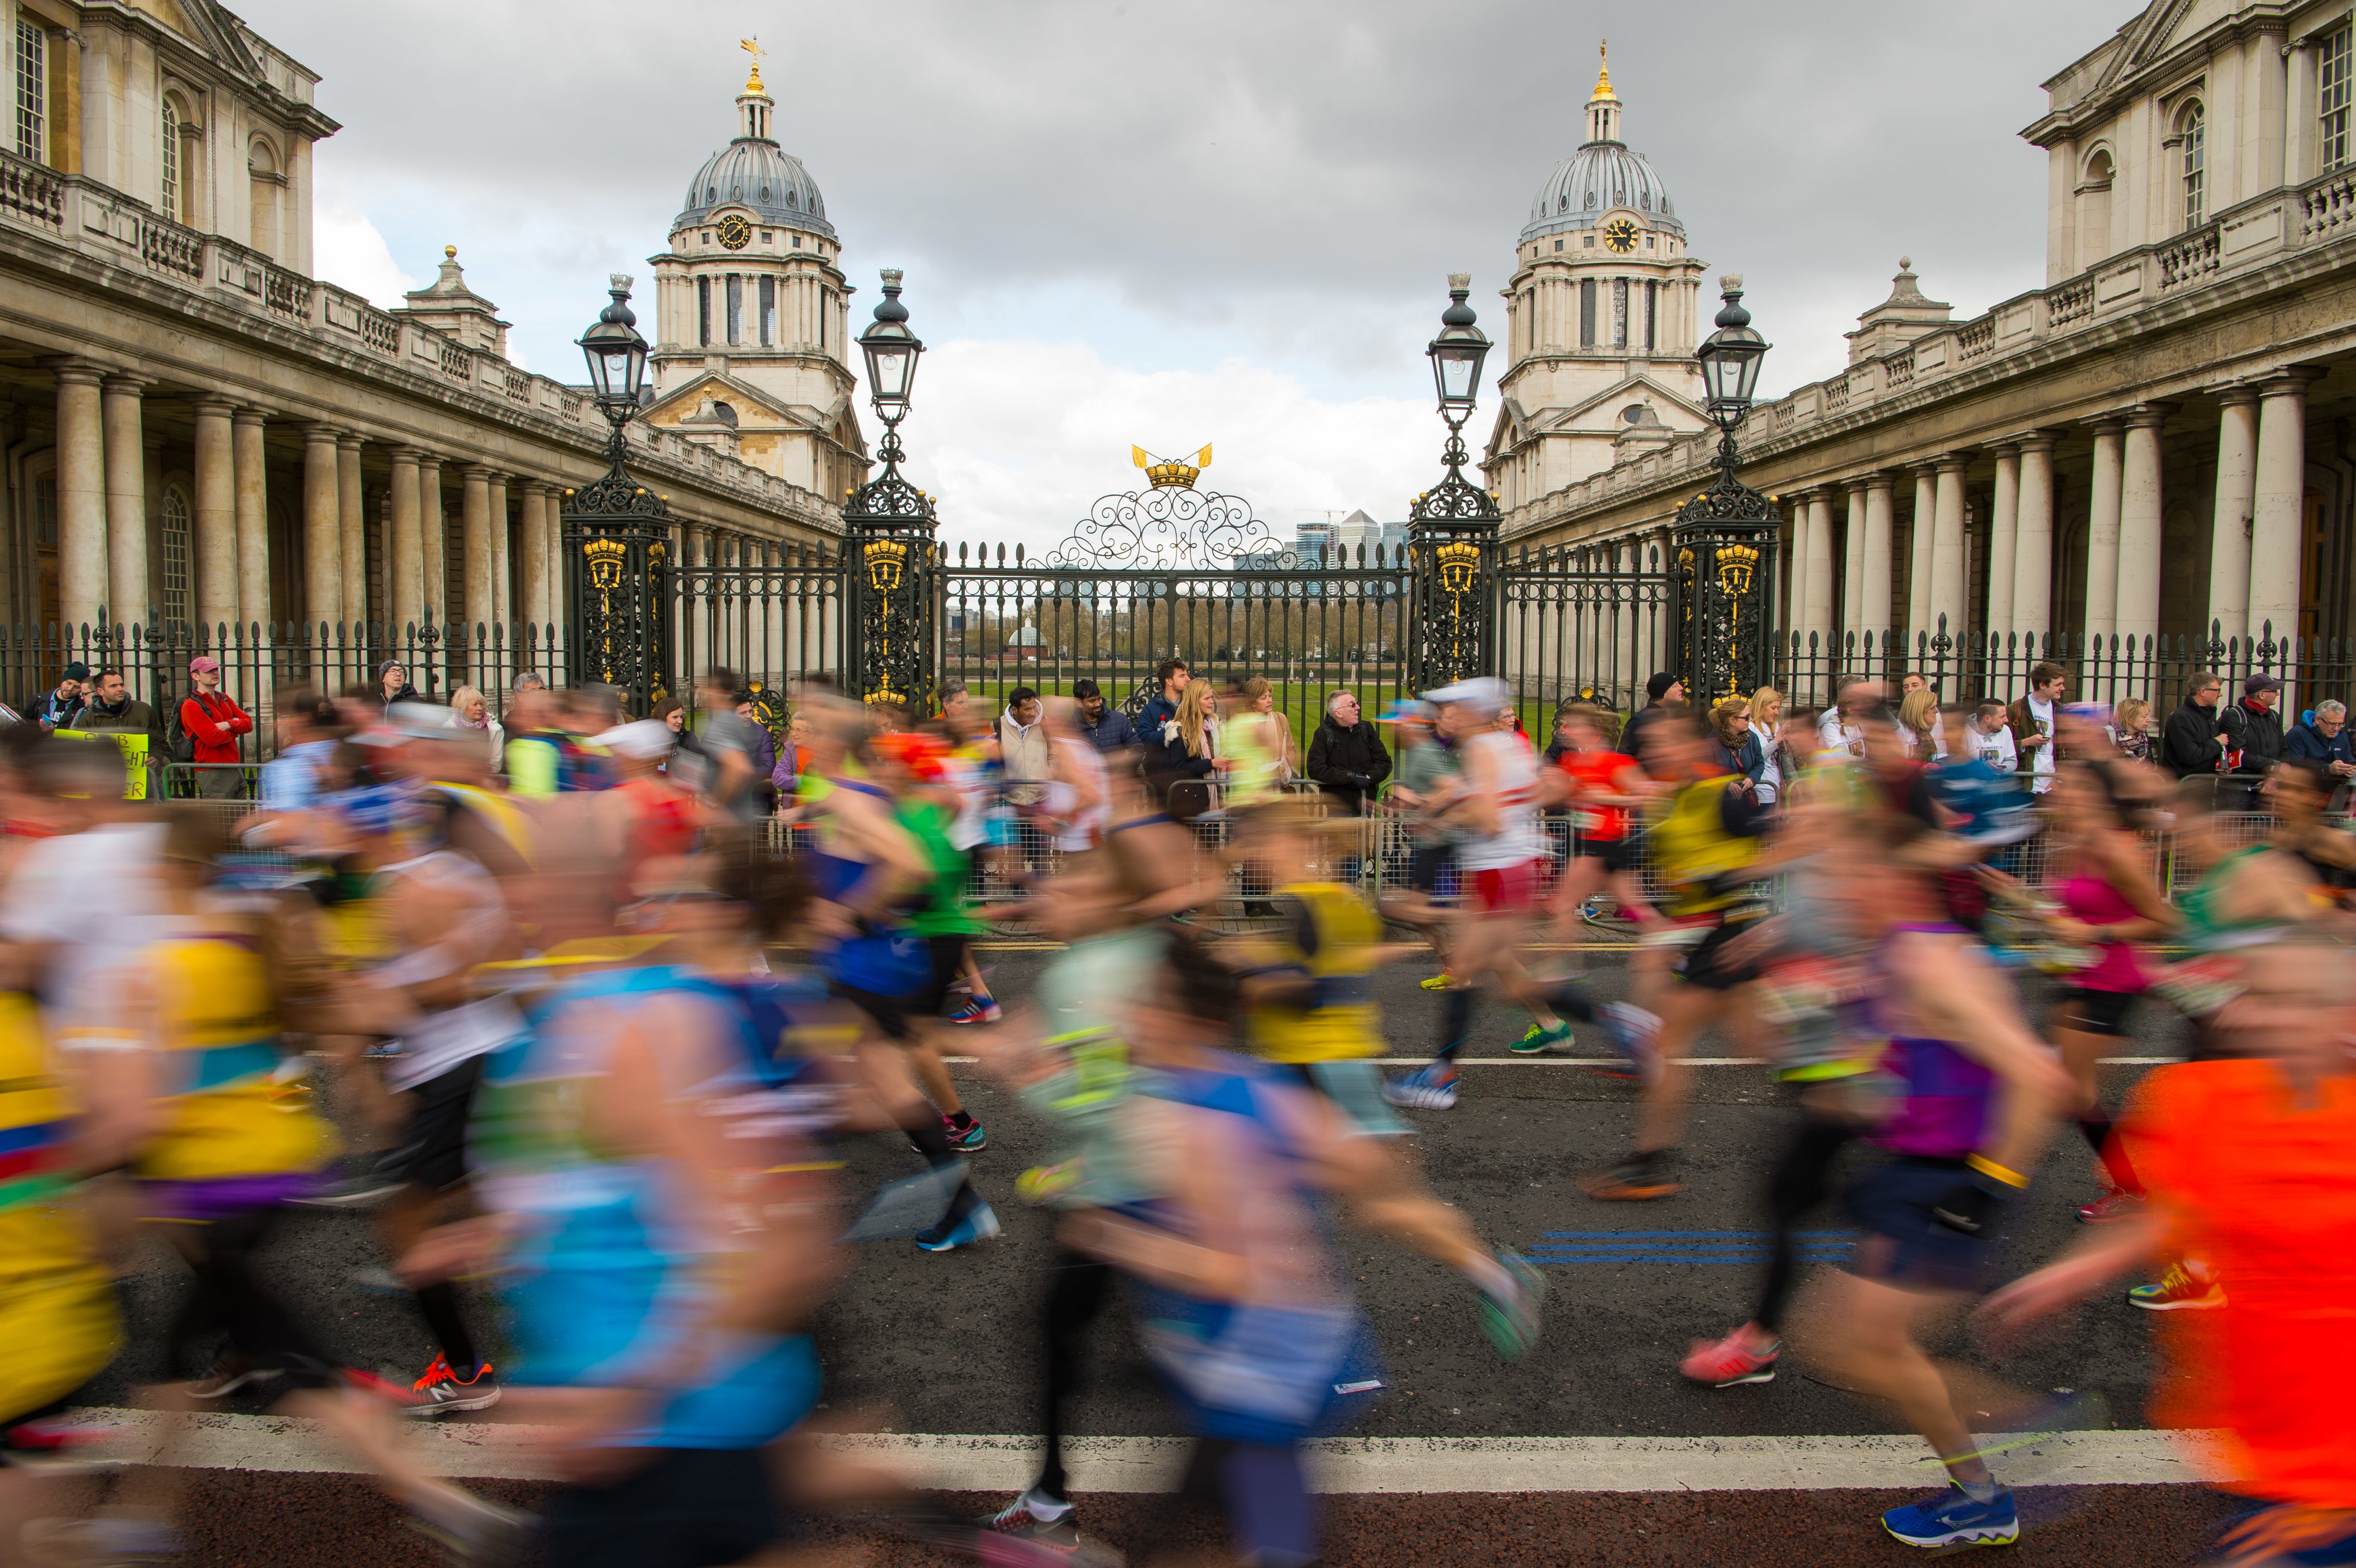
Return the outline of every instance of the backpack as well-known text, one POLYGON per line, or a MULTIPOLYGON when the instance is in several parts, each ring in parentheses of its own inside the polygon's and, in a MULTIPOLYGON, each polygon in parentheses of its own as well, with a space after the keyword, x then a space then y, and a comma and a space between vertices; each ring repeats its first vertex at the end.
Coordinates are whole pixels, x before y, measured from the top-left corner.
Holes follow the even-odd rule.
POLYGON ((168 705, 164 722, 165 741, 171 761, 181 763, 194 763, 194 740, 186 731, 181 721, 181 702, 176 699, 168 705))

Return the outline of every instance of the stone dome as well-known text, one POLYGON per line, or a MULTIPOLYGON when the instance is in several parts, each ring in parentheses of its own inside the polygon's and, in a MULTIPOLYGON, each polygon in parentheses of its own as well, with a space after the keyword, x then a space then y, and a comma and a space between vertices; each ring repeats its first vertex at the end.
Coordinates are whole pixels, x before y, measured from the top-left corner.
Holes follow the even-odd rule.
POLYGON ((1653 227, 1684 237, 1664 182, 1643 156, 1615 141, 1584 144, 1558 165, 1537 193, 1521 239, 1526 242, 1550 234, 1591 228, 1611 209, 1630 208, 1653 227))
POLYGON ((835 238, 835 231, 825 217, 822 197, 812 177, 797 158, 783 152, 776 142, 762 137, 740 136, 714 154, 697 171, 688 189, 683 208, 673 225, 674 230, 708 220, 716 210, 734 205, 752 208, 761 222, 835 238))

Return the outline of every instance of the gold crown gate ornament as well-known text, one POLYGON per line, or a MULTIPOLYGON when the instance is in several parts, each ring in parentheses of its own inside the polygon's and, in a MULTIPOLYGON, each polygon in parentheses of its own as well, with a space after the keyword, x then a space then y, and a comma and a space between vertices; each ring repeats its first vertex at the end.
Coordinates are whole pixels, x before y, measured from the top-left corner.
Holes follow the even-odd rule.
POLYGON ((1132 459, 1134 465, 1145 470, 1151 488, 1193 488, 1201 469, 1209 465, 1213 458, 1213 446, 1207 443, 1188 460, 1155 457, 1141 446, 1132 445, 1132 459))
POLYGON ((869 541, 862 549, 871 585, 878 592, 895 592, 904 582, 908 548, 905 542, 889 539, 869 541))
POLYGON ((1472 591, 1477 577, 1481 550, 1476 544, 1457 540, 1439 545, 1434 552, 1440 583, 1443 591, 1459 598, 1472 591))

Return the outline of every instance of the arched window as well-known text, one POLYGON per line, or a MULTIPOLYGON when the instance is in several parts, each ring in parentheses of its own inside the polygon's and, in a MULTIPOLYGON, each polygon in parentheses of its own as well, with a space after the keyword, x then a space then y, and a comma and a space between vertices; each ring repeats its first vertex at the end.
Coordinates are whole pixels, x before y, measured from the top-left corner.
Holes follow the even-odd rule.
POLYGON ((279 192, 285 182, 273 148, 264 139, 257 138, 251 144, 249 155, 250 203, 250 243, 253 249, 275 260, 278 254, 280 232, 279 215, 279 192))
POLYGON ((180 194, 180 120, 175 102, 167 96, 162 101, 159 119, 159 208, 166 217, 176 220, 180 219, 182 211, 180 194))
POLYGON ((167 485, 163 493, 159 545, 160 581, 157 608, 166 624, 186 624, 190 618, 190 569, 192 529, 192 508, 187 493, 177 485, 167 485))
POLYGON ((2205 186, 2205 115, 2202 105, 2196 101, 2185 108, 2178 123, 2182 176, 2184 222, 2187 229, 2198 227, 2203 221, 2205 186))

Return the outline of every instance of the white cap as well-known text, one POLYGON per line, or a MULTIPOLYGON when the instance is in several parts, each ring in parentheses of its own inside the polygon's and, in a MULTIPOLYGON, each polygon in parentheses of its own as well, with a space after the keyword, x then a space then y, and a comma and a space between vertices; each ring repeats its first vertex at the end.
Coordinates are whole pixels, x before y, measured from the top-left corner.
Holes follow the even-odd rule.
POLYGON ((1423 699, 1435 704, 1471 703, 1500 711, 1513 704, 1512 689, 1505 680, 1493 675, 1470 677, 1424 693, 1423 699))
POLYGON ((615 727, 594 737, 593 742, 634 760, 649 761, 660 759, 675 746, 677 738, 664 720, 649 719, 629 722, 615 727))

